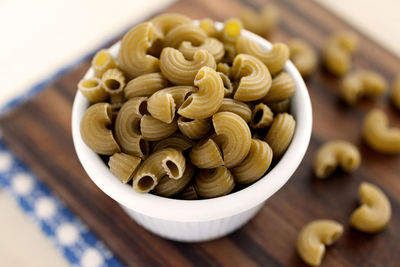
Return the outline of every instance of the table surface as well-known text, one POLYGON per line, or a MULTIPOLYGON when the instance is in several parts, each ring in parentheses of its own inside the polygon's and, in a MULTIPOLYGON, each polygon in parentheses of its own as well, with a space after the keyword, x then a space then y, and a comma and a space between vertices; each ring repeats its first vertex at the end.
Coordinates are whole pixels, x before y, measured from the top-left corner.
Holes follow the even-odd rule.
MULTIPOLYGON (((389 103, 386 96, 374 101, 365 101, 352 108, 342 105, 337 96, 339 80, 320 68, 306 81, 312 101, 314 113, 313 136, 307 153, 301 165, 287 185, 271 198, 256 217, 240 230, 224 238, 208 242, 188 244, 165 240, 146 231, 130 219, 115 202, 103 194, 89 179, 80 165, 73 148, 70 125, 72 103, 77 83, 89 66, 89 58, 58 79, 39 95, 0 119, 4 140, 15 153, 24 160, 33 171, 58 194, 74 212, 78 214, 99 237, 128 265, 141 266, 152 264, 182 266, 220 266, 252 266, 257 265, 280 266, 299 266, 304 265, 296 253, 294 244, 299 230, 309 221, 321 218, 334 219, 344 224, 345 232, 341 239, 327 251, 324 261, 325 266, 393 266, 400 261, 400 232, 398 228, 400 221, 400 158, 396 156, 386 156, 369 149, 360 138, 360 127, 365 113, 373 107, 382 107, 394 124, 400 125, 400 115, 389 103), (381 187, 389 196, 393 210, 393 218, 385 231, 375 235, 367 235, 350 228, 347 222, 351 213, 357 205, 357 188, 361 181, 370 181, 381 187), (318 146, 325 140, 344 139, 355 143, 361 150, 363 161, 361 168, 351 175, 339 172, 327 180, 316 180, 312 173, 312 158, 318 146)), ((276 31, 268 37, 272 42, 285 41, 292 37, 302 37, 319 49, 326 37, 333 31, 351 28, 333 15, 310 0, 300 1, 281 0, 273 3, 281 10, 282 19, 276 31)), ((244 5, 258 7, 262 5, 262 0, 215 1, 211 0, 197 1, 182 0, 171 6, 166 11, 182 12, 195 19, 207 16, 220 21, 238 14, 244 5)), ((360 34, 361 46, 354 59, 354 66, 373 69, 383 74, 388 80, 392 80, 396 70, 400 70, 400 61, 388 52, 360 34)))

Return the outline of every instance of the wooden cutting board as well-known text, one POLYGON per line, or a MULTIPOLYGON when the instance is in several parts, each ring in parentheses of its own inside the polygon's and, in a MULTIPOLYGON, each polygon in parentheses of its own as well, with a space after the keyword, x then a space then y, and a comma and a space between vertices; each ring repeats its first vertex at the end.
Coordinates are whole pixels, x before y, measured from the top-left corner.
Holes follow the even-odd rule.
MULTIPOLYGON (((1 118, 0 123, 4 138, 9 147, 55 192, 59 195, 72 210, 81 217, 98 236, 128 265, 135 266, 169 265, 174 266, 252 266, 256 265, 273 266, 299 266, 303 264, 296 253, 295 244, 298 232, 304 224, 312 220, 322 218, 334 219, 344 224, 345 230, 343 237, 332 247, 328 249, 323 266, 400 266, 400 156, 383 156, 369 149, 360 138, 360 127, 365 113, 372 107, 382 107, 395 125, 400 126, 400 113, 392 108, 386 96, 374 101, 364 101, 353 108, 347 107, 338 100, 337 94, 339 81, 321 68, 306 81, 312 99, 314 114, 314 128, 310 146, 303 162, 288 184, 272 197, 258 215, 240 230, 225 238, 209 242, 190 244, 168 241, 146 231, 130 219, 115 202, 100 191, 90 180, 79 163, 73 147, 71 135, 71 108, 77 83, 88 68, 90 57, 50 84, 46 90, 1 118), (393 210, 393 217, 387 229, 381 233, 373 235, 363 234, 349 227, 348 222, 350 214, 357 205, 357 188, 361 181, 370 181, 381 187, 389 196, 393 210), (332 177, 323 181, 313 178, 311 163, 316 149, 324 140, 345 139, 353 142, 360 148, 363 158, 362 167, 352 175, 339 172, 332 177)), ((274 42, 287 40, 291 37, 302 37, 319 49, 327 36, 333 31, 346 29, 354 30, 326 10, 309 0, 297 1, 284 0, 272 3, 280 9, 281 19, 278 29, 268 38, 274 42)), ((195 18, 209 17, 221 21, 238 14, 245 5, 259 7, 266 4, 260 0, 195 0, 181 0, 164 11, 181 12, 195 18)), ((396 71, 400 71, 400 60, 359 33, 361 46, 354 60, 355 67, 371 68, 383 74, 387 79, 392 80, 396 71)))

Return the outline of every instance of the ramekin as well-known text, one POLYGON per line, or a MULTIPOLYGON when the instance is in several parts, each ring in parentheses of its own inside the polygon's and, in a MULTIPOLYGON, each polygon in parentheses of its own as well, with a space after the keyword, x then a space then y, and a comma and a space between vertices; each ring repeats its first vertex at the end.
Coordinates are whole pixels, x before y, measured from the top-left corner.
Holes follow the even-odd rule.
MULTIPOLYGON (((123 184, 111 173, 100 157, 87 146, 83 141, 80 134, 80 123, 83 115, 89 104, 86 98, 78 91, 73 104, 72 119, 72 132, 75 149, 82 166, 95 184, 106 194, 117 202, 131 218, 148 230, 162 237, 178 241, 193 242, 211 240, 228 234, 238 229, 254 217, 268 199, 286 183, 298 167, 307 149, 310 140, 312 128, 312 111, 310 99, 306 86, 301 76, 293 64, 289 60, 283 69, 292 76, 296 86, 296 90, 292 98, 291 111, 296 120, 296 128, 292 141, 284 155, 274 168, 269 171, 266 175, 253 184, 239 191, 218 198, 199 200, 181 200, 166 198, 150 194, 141 194, 134 191, 131 186, 123 184)), ((246 30, 242 30, 241 35, 253 40, 266 49, 270 49, 271 45, 268 41, 246 30)), ((116 57, 120 44, 119 42, 110 47, 109 51, 116 57)), ((88 78, 94 75, 93 70, 89 69, 84 77, 88 78)), ((216 27, 221 30, 224 24, 216 22, 216 27)))

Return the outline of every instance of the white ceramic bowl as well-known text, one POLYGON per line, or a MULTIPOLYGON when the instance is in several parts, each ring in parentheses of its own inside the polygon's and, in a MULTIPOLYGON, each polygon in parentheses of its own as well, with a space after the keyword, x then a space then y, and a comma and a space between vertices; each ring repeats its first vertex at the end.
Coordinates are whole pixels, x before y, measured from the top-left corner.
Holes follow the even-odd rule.
MULTIPOLYGON (((163 237, 170 239, 189 242, 211 240, 229 234, 248 222, 262 207, 267 199, 275 193, 287 182, 299 165, 307 149, 311 135, 312 123, 312 115, 311 104, 307 89, 300 74, 291 62, 287 62, 284 69, 293 77, 296 85, 296 90, 292 100, 291 111, 296 120, 296 127, 293 139, 285 154, 274 168, 266 175, 253 184, 237 192, 213 199, 197 200, 179 200, 166 198, 150 194, 141 194, 134 191, 131 186, 122 184, 110 171, 97 154, 90 149, 82 140, 79 129, 82 117, 89 104, 85 97, 78 91, 75 97, 72 114, 72 131, 74 144, 79 160, 90 178, 103 192, 119 203, 124 210, 139 224, 150 231, 163 237)), ((243 30, 242 35, 253 40, 266 49, 270 49, 271 44, 264 39, 250 32, 243 30)), ((116 43, 108 50, 116 57, 120 44, 116 43)), ((87 78, 93 76, 93 70, 89 69, 85 76, 87 78)), ((220 23, 216 23, 217 28, 221 29, 223 25, 220 23)))

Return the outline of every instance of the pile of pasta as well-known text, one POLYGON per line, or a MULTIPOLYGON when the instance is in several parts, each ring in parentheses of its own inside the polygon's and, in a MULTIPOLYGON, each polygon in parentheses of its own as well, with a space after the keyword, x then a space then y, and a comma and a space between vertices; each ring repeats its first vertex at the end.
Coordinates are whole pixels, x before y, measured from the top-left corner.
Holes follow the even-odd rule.
POLYGON ((265 50, 252 40, 241 36, 242 24, 238 19, 227 19, 222 30, 218 32, 212 20, 206 19, 197 24, 187 17, 179 14, 162 14, 145 23, 135 26, 122 39, 117 60, 106 50, 99 51, 92 60, 93 77, 81 80, 78 85, 79 90, 91 103, 81 121, 81 135, 84 142, 95 152, 105 157, 112 173, 124 183, 130 183, 137 192, 144 193, 151 192, 160 196, 186 199, 211 198, 229 194, 237 184, 250 184, 264 175, 270 167, 272 162, 280 159, 289 145, 294 134, 296 122, 290 113, 290 99, 295 90, 295 84, 290 75, 282 70, 289 56, 289 48, 281 43, 274 44, 270 50, 265 50))

